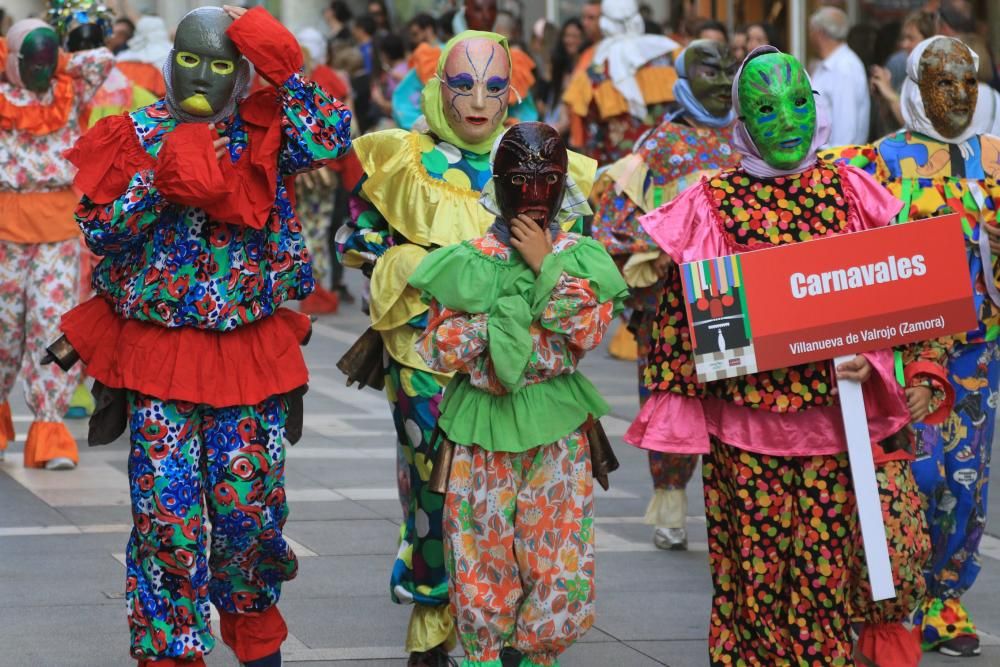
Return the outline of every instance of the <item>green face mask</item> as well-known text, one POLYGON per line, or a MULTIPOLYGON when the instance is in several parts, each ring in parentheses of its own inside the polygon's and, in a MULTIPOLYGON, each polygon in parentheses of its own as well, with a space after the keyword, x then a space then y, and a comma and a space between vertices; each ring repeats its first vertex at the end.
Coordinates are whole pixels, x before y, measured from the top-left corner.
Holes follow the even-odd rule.
POLYGON ((178 25, 172 54, 171 71, 172 103, 189 114, 200 117, 210 117, 224 109, 231 99, 237 82, 238 68, 241 56, 235 45, 226 34, 226 30, 233 21, 219 8, 204 8, 190 13, 178 25))
POLYGON ((18 73, 25 88, 37 93, 44 93, 48 91, 58 64, 58 56, 59 42, 56 34, 51 28, 39 28, 30 32, 24 39, 19 52, 18 73))
POLYGON ((800 62, 790 55, 781 53, 768 53, 755 58, 745 65, 738 81, 739 112, 749 134, 764 160, 773 167, 780 169, 790 169, 802 162, 808 154, 817 128, 816 105, 808 78, 800 62))

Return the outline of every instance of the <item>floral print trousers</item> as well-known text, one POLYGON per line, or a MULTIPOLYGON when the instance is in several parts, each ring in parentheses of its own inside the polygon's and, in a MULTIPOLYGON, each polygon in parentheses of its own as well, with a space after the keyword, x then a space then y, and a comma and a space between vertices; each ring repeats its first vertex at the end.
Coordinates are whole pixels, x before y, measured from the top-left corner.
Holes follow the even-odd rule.
POLYGON ((947 367, 955 393, 954 409, 941 426, 920 427, 914 472, 925 502, 933 552, 926 569, 928 597, 915 619, 922 629, 925 651, 961 635, 976 635, 976 626, 959 598, 973 585, 981 568, 979 546, 985 530, 989 479, 989 467, 1000 383, 1000 348, 996 342, 957 345, 950 352, 947 367))
POLYGON ((222 636, 243 662, 262 657, 279 647, 286 631, 276 608, 282 583, 295 577, 298 561, 281 533, 288 514, 284 485, 284 433, 287 406, 277 396, 255 406, 216 407, 167 401, 129 391, 131 449, 128 464, 134 525, 126 553, 126 597, 131 637, 131 655, 138 660, 175 659, 198 661, 215 645, 210 625, 210 601, 222 615, 222 636), (270 619, 271 636, 235 637, 226 624, 238 635, 249 628, 248 617, 270 619), (268 648, 247 654, 246 646, 254 640, 268 644, 268 648))
POLYGON ((19 244, 0 241, 0 402, 6 401, 19 374, 24 384, 26 400, 36 419, 43 422, 61 422, 81 376, 78 365, 67 374, 54 364, 42 366, 39 362, 46 353, 44 348, 60 337, 59 325, 62 314, 77 305, 80 273, 80 241, 75 238, 61 242, 34 244, 19 244))
POLYGON ((589 445, 583 433, 577 430, 558 442, 519 453, 493 452, 474 446, 456 445, 448 486, 444 523, 450 580, 451 607, 466 657, 463 667, 500 667, 500 651, 509 644, 523 653, 522 667, 547 667, 558 664, 558 656, 590 628, 594 620, 594 506, 589 445))
POLYGON ((855 503, 846 453, 833 456, 783 457, 756 454, 713 440, 710 452, 702 460, 710 566, 714 590, 709 632, 709 649, 711 665, 770 667, 775 665, 820 666, 854 666, 848 606, 851 556, 857 528, 855 503))

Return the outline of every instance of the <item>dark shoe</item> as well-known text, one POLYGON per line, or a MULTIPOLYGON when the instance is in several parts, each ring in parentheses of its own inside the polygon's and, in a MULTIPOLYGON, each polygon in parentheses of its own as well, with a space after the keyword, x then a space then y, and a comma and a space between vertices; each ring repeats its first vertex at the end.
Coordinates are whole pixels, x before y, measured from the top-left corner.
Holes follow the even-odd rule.
POLYGON ((428 651, 420 652, 412 652, 409 657, 407 667, 457 667, 457 663, 449 656, 447 651, 444 646, 439 646, 428 651))
POLYGON ((967 635, 956 637, 937 646, 937 651, 944 655, 952 657, 974 657, 980 655, 981 651, 979 637, 967 635))
POLYGON ((522 659, 522 653, 517 649, 510 647, 506 647, 501 651, 500 658, 502 663, 502 667, 519 667, 522 659))
POLYGON ((255 660, 244 663, 244 667, 282 667, 282 658, 280 650, 270 655, 256 660, 255 660))

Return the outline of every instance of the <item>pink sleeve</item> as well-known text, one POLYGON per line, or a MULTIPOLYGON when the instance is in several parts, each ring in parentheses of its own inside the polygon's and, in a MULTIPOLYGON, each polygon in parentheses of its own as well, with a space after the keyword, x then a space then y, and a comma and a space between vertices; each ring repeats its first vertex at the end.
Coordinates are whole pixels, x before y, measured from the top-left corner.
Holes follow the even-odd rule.
POLYGON ((708 198, 704 181, 697 185, 690 187, 669 203, 641 217, 639 223, 660 248, 676 262, 682 263, 732 254, 726 244, 722 231, 715 218, 714 208, 708 198))
POLYGON ((867 173, 853 166, 843 165, 840 170, 849 206, 849 217, 850 231, 860 231, 891 225, 904 204, 867 173))

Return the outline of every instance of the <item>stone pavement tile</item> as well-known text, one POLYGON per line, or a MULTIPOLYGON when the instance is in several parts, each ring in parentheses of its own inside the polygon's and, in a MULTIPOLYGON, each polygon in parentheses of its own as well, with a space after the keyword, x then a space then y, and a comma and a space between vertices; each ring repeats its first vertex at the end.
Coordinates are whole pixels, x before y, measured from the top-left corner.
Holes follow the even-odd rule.
POLYGON ((385 500, 356 500, 357 503, 377 514, 381 517, 400 524, 402 520, 402 510, 400 502, 395 499, 387 499, 385 500))
POLYGON ((976 658, 962 658, 948 657, 936 652, 932 653, 925 653, 921 663, 921 667, 945 667, 963 665, 966 667, 995 667, 1000 664, 1000 646, 983 646, 981 655, 976 658))
POLYGON ((619 640, 627 642, 643 640, 655 641, 679 639, 704 641, 707 634, 710 606, 710 590, 702 585, 697 592, 620 592, 601 585, 600 573, 598 573, 596 610, 597 614, 596 627, 619 640))
MULTIPOLYGON (((111 552, 123 552, 125 547, 124 535, 111 536, 112 542, 101 550, 84 549, 82 543, 91 536, 60 536, 4 538, 2 546, 4 557, 0 562, 0 585, 4 608, 20 608, 25 616, 36 618, 45 617, 47 613, 38 608, 47 609, 49 605, 106 605, 123 609, 123 601, 115 598, 124 593, 125 575, 123 566, 111 556, 111 552), (32 548, 15 550, 8 548, 12 540, 33 545, 32 548)), ((18 635, 9 633, 9 628, 3 627, 3 636, 11 638, 18 635)), ((92 625, 89 620, 82 625, 92 625)))
POLYGON ((561 656, 560 661, 564 667, 606 667, 613 665, 624 667, 650 667, 665 664, 640 652, 626 644, 618 642, 592 643, 586 643, 580 642, 572 646, 561 656))
POLYGON ((670 667, 708 667, 707 641, 703 640, 648 641, 629 642, 628 645, 644 654, 653 658, 670 667))
POLYGON ((380 515, 357 502, 346 500, 318 502, 290 502, 290 519, 296 521, 320 521, 366 519, 380 519, 380 515))
POLYGON ((76 525, 115 524, 122 524, 131 525, 132 519, 130 507, 125 505, 117 505, 115 506, 73 506, 60 508, 60 513, 68 519, 68 523, 76 525))
POLYGON ((657 550, 646 552, 632 553, 598 552, 596 567, 598 613, 602 611, 605 596, 631 592, 661 593, 662 600, 655 608, 661 606, 675 594, 704 595, 711 587, 706 554, 694 552, 671 552, 657 550))
POLYGON ((288 521, 285 527, 285 532, 298 542, 323 556, 353 555, 376 555, 383 556, 387 564, 397 551, 399 528, 389 521, 382 519, 356 519, 358 520, 308 521, 288 521))
POLYGON ((311 459, 295 460, 294 455, 290 455, 287 465, 288 469, 293 471, 312 481, 311 487, 327 487, 331 488, 344 487, 350 488, 368 484, 374 486, 396 488, 396 459, 355 459, 349 460, 327 459, 311 459))
POLYGON ((401 658, 405 655, 403 648, 411 607, 393 604, 388 596, 388 574, 382 588, 386 595, 339 595, 314 599, 304 599, 300 596, 285 596, 280 605, 291 633, 310 649, 335 648, 385 647, 398 647, 398 654, 401 658))
MULTIPOLYGON (((297 578, 285 585, 289 593, 282 600, 301 599, 308 600, 320 598, 336 599, 345 596, 367 596, 383 593, 388 601, 390 572, 394 559, 394 555, 351 555, 349 556, 323 556, 299 559, 299 572, 297 578)), ((293 539, 297 539, 293 533, 293 539)))
MULTIPOLYGON (((61 525, 67 523, 66 519, 57 511, 49 506, 5 473, 0 472, 0 497, 2 501, 3 512, 2 517, 2 527, 38 526, 61 525)), ((9 461, 0 463, 0 467, 12 466, 21 464, 9 461)), ((53 472, 52 474, 73 474, 68 472, 53 472)))
POLYGON ((11 598, 4 583, 4 604, 0 609, 0 623, 5 637, 0 654, 0 666, 9 667, 135 667, 136 662, 129 657, 128 634, 124 603, 121 599, 112 605, 60 604, 44 607, 44 613, 23 613, 22 609, 10 606, 11 598))

